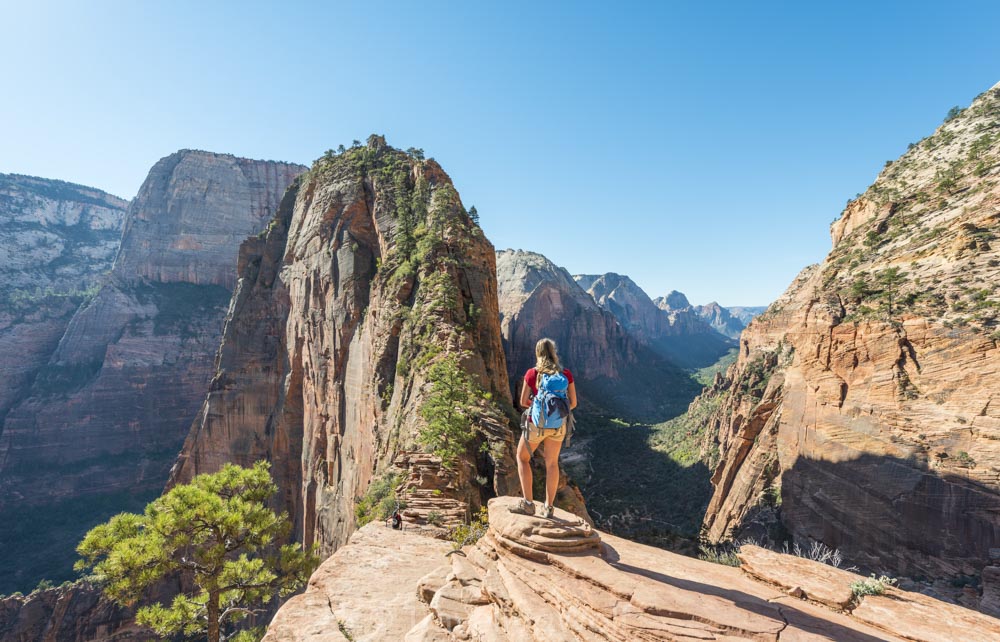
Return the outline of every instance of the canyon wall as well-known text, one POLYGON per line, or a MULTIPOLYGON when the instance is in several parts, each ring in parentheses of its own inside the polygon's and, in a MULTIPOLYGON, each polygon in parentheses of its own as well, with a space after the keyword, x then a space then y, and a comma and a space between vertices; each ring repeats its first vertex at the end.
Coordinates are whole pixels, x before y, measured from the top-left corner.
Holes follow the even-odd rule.
POLYGON ((683 368, 696 369, 712 365, 735 344, 732 339, 717 332, 703 319, 682 293, 673 291, 665 297, 651 298, 636 284, 629 277, 613 273, 600 275, 577 275, 573 278, 604 309, 612 313, 629 333, 660 356, 683 368))
POLYGON ((613 313, 599 305, 565 270, 556 266, 540 254, 518 250, 504 250, 497 253, 497 269, 499 285, 500 325, 511 380, 517 388, 512 393, 518 396, 525 371, 535 364, 535 344, 543 336, 556 341, 562 363, 574 373, 584 417, 589 411, 634 419, 657 420, 677 414, 696 393, 696 388, 685 372, 658 354, 627 329, 613 313))
POLYGON ((6 583, 0 590, 29 589, 42 577, 56 581, 71 578, 75 544, 88 528, 121 510, 138 510, 161 490, 210 380, 235 274, 238 243, 266 226, 284 189, 304 167, 282 163, 245 160, 226 155, 184 150, 158 161, 129 207, 113 269, 97 291, 71 318, 56 347, 24 392, 6 413, 0 433, 0 536, 5 543, 0 563, 6 583))
POLYGON ((118 247, 127 202, 98 190, 61 181, 0 173, 0 373, 0 422, 51 355, 77 307, 92 294, 111 265, 118 247))
POLYGON ((798 542, 820 541, 843 552, 848 559, 867 568, 928 577, 979 576, 994 556, 1000 528, 1000 306, 1000 91, 998 84, 882 170, 874 184, 850 203, 831 229, 834 248, 821 264, 807 267, 777 301, 742 333, 739 359, 694 405, 718 404, 707 425, 706 455, 719 461, 713 477, 714 494, 705 519, 706 534, 714 541, 740 535, 780 536, 783 528, 798 542))

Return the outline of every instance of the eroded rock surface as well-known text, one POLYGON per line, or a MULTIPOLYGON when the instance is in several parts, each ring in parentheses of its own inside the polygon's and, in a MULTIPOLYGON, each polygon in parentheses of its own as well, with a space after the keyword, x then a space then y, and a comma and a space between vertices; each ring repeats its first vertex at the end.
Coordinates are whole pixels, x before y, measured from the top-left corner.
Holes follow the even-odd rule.
POLYGON ((884 596, 870 597, 841 606, 812 597, 841 596, 861 576, 800 558, 757 550, 747 552, 754 564, 740 569, 688 558, 594 531, 585 521, 558 509, 551 519, 509 513, 515 499, 503 497, 489 501, 490 530, 476 543, 446 556, 444 546, 411 532, 397 532, 380 525, 367 525, 318 570, 305 594, 283 606, 269 630, 266 640, 342 640, 342 627, 358 640, 406 640, 410 642, 465 640, 517 641, 636 640, 830 640, 857 642, 916 640, 927 642, 995 639, 1000 633, 1000 621, 966 609, 890 588, 884 596), (398 582, 384 582, 371 589, 359 587, 381 559, 398 582), (809 588, 790 596, 789 583, 809 588), (414 620, 404 638, 399 625, 414 620), (940 606, 933 618, 925 609, 940 606), (380 611, 372 605, 391 605, 380 611))
POLYGON ((264 641, 269 642, 292 642, 353 640, 357 641, 402 640, 406 633, 426 616, 426 607, 418 600, 417 588, 422 578, 448 562, 446 553, 452 548, 447 542, 415 534, 410 531, 396 531, 380 523, 371 523, 353 533, 349 541, 319 567, 311 577, 305 593, 294 597, 283 605, 269 626, 264 641))
POLYGON ((467 215, 449 177, 437 163, 390 148, 380 136, 372 136, 367 145, 319 160, 286 196, 265 236, 247 241, 240 252, 238 280, 210 390, 171 476, 179 483, 231 460, 242 464, 268 458, 281 492, 280 505, 293 517, 296 538, 330 553, 346 542, 356 525, 355 505, 373 479, 397 465, 413 478, 401 488, 403 498, 413 501, 406 518, 423 525, 436 510, 444 523, 457 522, 493 494, 508 492, 515 481, 509 386, 498 324, 495 254, 492 246, 467 215), (445 473, 436 469, 442 462, 417 456, 422 407, 434 383, 428 377, 431 365, 447 354, 455 355, 478 389, 476 407, 462 409, 469 414, 470 449, 445 473))

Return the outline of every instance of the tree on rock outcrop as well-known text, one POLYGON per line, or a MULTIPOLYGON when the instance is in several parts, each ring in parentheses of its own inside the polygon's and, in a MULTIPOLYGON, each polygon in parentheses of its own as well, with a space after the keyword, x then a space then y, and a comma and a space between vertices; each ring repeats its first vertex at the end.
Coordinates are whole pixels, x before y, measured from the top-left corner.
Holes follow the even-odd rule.
POLYGON ((168 607, 158 603, 138 609, 136 620, 161 635, 206 638, 211 642, 259 639, 260 630, 246 630, 224 634, 277 596, 287 596, 303 585, 319 562, 315 554, 296 545, 275 546, 287 535, 291 525, 285 513, 275 514, 266 504, 277 488, 270 476, 268 463, 262 461, 247 469, 228 463, 219 473, 197 475, 190 484, 178 485, 148 505, 143 514, 122 513, 91 529, 76 549, 82 559, 75 564, 78 571, 90 568, 106 595, 123 606, 136 603, 147 589, 169 574, 182 573, 192 578, 197 590, 176 596, 168 607))

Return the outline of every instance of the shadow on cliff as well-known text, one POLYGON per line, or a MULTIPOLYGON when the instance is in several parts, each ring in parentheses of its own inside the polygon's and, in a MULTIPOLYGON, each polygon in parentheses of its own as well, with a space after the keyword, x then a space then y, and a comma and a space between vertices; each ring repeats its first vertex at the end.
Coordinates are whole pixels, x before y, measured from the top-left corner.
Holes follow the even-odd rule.
POLYGON ((912 577, 949 578, 978 575, 984 566, 990 564, 990 549, 1000 543, 1000 496, 997 489, 967 478, 961 471, 975 472, 975 461, 964 452, 956 456, 935 457, 932 465, 924 458, 903 459, 889 456, 865 455, 849 460, 834 462, 801 457, 782 476, 781 520, 796 538, 817 540, 840 551, 845 558, 865 572, 883 570, 912 577))

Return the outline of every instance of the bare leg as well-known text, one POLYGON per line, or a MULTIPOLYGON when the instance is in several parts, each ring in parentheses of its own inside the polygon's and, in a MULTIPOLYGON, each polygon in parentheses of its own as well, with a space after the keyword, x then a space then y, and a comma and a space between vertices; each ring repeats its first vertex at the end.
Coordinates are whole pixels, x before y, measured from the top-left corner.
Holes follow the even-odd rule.
POLYGON ((549 439, 543 442, 543 454, 546 466, 546 502, 549 506, 553 505, 558 486, 560 472, 559 471, 559 455, 563 442, 549 439))
POLYGON ((533 501, 533 490, 532 492, 533 478, 530 462, 534 448, 527 442, 522 435, 518 444, 517 451, 517 462, 519 477, 522 489, 523 497, 529 501, 533 501))

